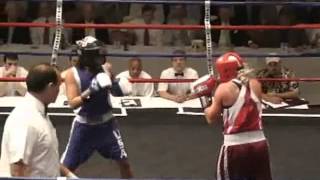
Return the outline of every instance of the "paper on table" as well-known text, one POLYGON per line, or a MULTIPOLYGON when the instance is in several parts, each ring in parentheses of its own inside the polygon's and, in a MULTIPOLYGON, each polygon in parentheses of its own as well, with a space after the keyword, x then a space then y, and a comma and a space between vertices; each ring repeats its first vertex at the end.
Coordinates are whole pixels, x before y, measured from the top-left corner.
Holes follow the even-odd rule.
POLYGON ((273 108, 279 108, 283 107, 288 106, 288 104, 284 102, 283 102, 279 104, 274 104, 270 102, 268 102, 264 100, 262 100, 263 103, 268 105, 273 108))

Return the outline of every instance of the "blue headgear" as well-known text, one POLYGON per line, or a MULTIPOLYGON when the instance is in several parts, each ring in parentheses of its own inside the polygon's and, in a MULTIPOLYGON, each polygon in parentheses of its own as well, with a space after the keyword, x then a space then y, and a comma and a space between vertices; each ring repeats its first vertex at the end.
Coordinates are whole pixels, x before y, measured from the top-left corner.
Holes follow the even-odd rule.
POLYGON ((105 58, 103 53, 102 52, 103 43, 95 38, 91 36, 87 36, 83 39, 78 41, 76 41, 77 47, 77 53, 79 56, 80 67, 89 67, 90 71, 94 73, 98 73, 98 72, 102 71, 102 69, 101 65, 105 62, 105 58))

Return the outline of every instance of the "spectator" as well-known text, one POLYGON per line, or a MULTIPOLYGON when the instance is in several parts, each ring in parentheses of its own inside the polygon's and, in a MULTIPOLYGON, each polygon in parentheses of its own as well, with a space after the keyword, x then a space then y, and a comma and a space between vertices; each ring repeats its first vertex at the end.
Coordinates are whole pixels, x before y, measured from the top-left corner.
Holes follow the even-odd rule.
POLYGON ((55 102, 57 97, 61 80, 59 77, 59 73, 54 68, 47 64, 40 64, 31 69, 26 81, 27 82, 28 92, 21 103, 17 105, 8 118, 5 123, 1 148, 1 160, 0 158, 1 167, 0 171, 1 176, 5 176, 14 177, 18 176, 23 177, 60 177, 60 169, 62 174, 66 175, 71 178, 69 170, 59 164, 59 156, 58 141, 55 129, 46 113, 48 104, 55 102))
MULTIPOLYGON (((124 17, 128 16, 129 12, 129 7, 131 3, 109 3, 99 2, 97 8, 99 18, 101 15, 105 20, 108 23, 120 23, 122 22, 124 17)), ((140 11, 137 12, 141 12, 141 9, 140 11)))
MULTIPOLYGON (((272 82, 268 81, 268 82, 262 82, 263 98, 265 100, 276 104, 280 103, 286 99, 293 99, 298 98, 299 92, 298 86, 299 86, 297 82, 293 81, 283 82, 272 82)), ((281 62, 279 57, 267 57, 266 59, 266 63, 267 67, 257 72, 257 77, 260 78, 282 78, 284 79, 289 78, 293 78, 295 77, 294 73, 287 68, 282 66, 281 62)))
MULTIPOLYGON (((130 32, 135 36, 135 40, 136 39, 134 44, 138 45, 153 46, 158 46, 162 45, 162 30, 148 29, 137 29, 130 32)), ((151 5, 144 5, 142 8, 142 18, 138 18, 131 21, 130 22, 130 23, 135 24, 160 24, 154 18, 155 11, 155 7, 151 5)))
POLYGON ((197 4, 193 5, 189 4, 190 5, 186 5, 186 8, 185 6, 187 13, 188 11, 187 15, 187 19, 188 19, 192 22, 197 22, 198 25, 199 23, 199 21, 203 22, 203 19, 201 19, 201 16, 203 12, 201 10, 201 5, 197 4))
MULTIPOLYGON (((11 44, 11 43, 22 44, 30 44, 30 35, 29 28, 25 27, 1 27, 0 30, 0 41, 2 41, 2 43, 6 43, 11 44)), ((5 10, 6 16, 0 19, 0 22, 27 22, 27 19, 24 18, 27 6, 25 2, 9 1, 6 3, 5 10)))
MULTIPOLYGON (((34 28, 30 28, 32 44, 38 45, 43 44, 48 44, 52 45, 54 39, 55 33, 55 28, 47 28, 38 27, 34 28)), ((38 7, 38 14, 37 18, 32 22, 36 23, 55 23, 55 11, 54 4, 50 2, 40 2, 39 6, 38 7)), ((64 31, 63 36, 64 34, 64 39, 62 39, 66 42, 69 42, 68 33, 64 31)), ((66 31, 66 29, 63 30, 66 31)))
MULTIPOLYGON (((123 72, 122 72, 115 77, 117 78, 121 78, 134 79, 141 78, 150 79, 152 78, 147 72, 143 71, 143 68, 141 60, 139 58, 135 57, 130 59, 128 65, 128 70, 123 72)), ((153 83, 133 83, 132 86, 132 90, 131 94, 128 95, 133 96, 145 96, 150 97, 152 96, 154 91, 154 87, 153 83)))
MULTIPOLYGON (((281 30, 281 42, 288 43, 288 46, 294 48, 303 49, 308 43, 308 41, 305 30, 295 29, 291 29, 289 30, 281 30)), ((294 8, 286 7, 284 7, 280 10, 279 15, 279 21, 280 25, 296 25, 298 21, 297 22, 297 18, 295 14, 294 8)))
MULTIPOLYGON (((178 46, 187 46, 191 45, 191 40, 194 39, 195 35, 195 31, 185 30, 165 30, 163 40, 165 45, 178 46)), ((187 18, 187 10, 185 5, 173 5, 171 9, 168 20, 168 24, 187 25, 196 24, 196 22, 191 20, 187 18)))
MULTIPOLYGON (((235 30, 212 30, 212 39, 215 44, 220 47, 240 46, 247 45, 248 39, 245 33, 241 31, 235 30)), ((218 17, 210 24, 217 25, 237 25, 238 23, 235 18, 232 9, 232 7, 228 6, 221 6, 219 7, 218 8, 218 17)))
MULTIPOLYGON (((16 77, 23 78, 27 76, 28 72, 26 69, 18 65, 18 56, 15 54, 5 54, 4 57, 4 66, 0 67, 0 76, 6 78, 12 78, 16 77)), ((25 82, 0 82, 0 97, 3 96, 24 96, 26 92, 27 88, 25 82)))
MULTIPOLYGON (((81 3, 77 6, 79 14, 79 18, 76 23, 93 24, 105 24, 105 21, 101 18, 96 16, 95 11, 96 13, 95 6, 93 3, 81 3)), ((110 43, 108 30, 104 29, 84 28, 86 29, 73 29, 72 36, 72 41, 74 42, 77 40, 82 39, 86 36, 90 36, 95 37, 100 40, 106 44, 110 43)))
MULTIPOLYGON (((320 47, 320 29, 308 29, 307 32, 308 38, 311 46, 314 47, 320 47)), ((311 12, 311 23, 312 23, 316 24, 320 22, 320 11, 319 7, 314 7, 311 12)))
MULTIPOLYGON (((248 45, 252 47, 260 47, 279 48, 280 46, 280 31, 278 30, 255 30, 253 31, 248 31, 251 41, 248 42, 248 45)), ((274 25, 278 24, 278 15, 276 7, 272 6, 264 6, 260 8, 259 15, 259 24, 262 25, 274 25)))
MULTIPOLYGON (((185 52, 181 50, 177 50, 173 52, 174 57, 171 59, 172 67, 169 68, 162 71, 160 79, 196 79, 198 78, 198 74, 195 70, 191 68, 186 66, 186 63, 185 52)), ((181 103, 189 99, 188 95, 190 94, 191 90, 191 83, 159 83, 158 90, 160 97, 177 102, 177 103, 181 103)))
MULTIPOLYGON (((142 18, 140 13, 145 5, 146 5, 150 6, 148 4, 144 4, 132 3, 130 4, 129 17, 133 19, 142 18)), ((164 21, 164 9, 163 4, 157 4, 153 6, 154 8, 154 20, 162 24, 164 21)))

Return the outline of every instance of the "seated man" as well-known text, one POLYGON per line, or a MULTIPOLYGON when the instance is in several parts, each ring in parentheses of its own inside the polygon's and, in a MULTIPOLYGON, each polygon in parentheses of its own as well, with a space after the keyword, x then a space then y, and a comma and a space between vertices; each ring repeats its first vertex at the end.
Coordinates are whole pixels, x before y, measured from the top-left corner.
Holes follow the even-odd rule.
MULTIPOLYGON (((248 39, 247 35, 243 31, 233 30, 222 30, 214 29, 210 32, 212 32, 212 37, 213 45, 220 47, 224 47, 241 46, 247 45, 248 39)), ((238 25, 239 23, 236 18, 233 11, 231 6, 219 6, 218 9, 218 17, 211 22, 212 25, 238 25)))
MULTIPOLYGON (((77 4, 77 8, 78 12, 81 12, 78 17, 76 21, 76 23, 90 24, 105 24, 105 20, 102 18, 97 16, 96 11, 96 7, 97 7, 94 3, 82 2, 77 4)), ((72 32, 72 42, 74 42, 85 37, 86 36, 90 36, 95 37, 99 39, 106 44, 109 44, 109 33, 107 29, 83 28, 85 29, 80 28, 82 29, 73 29, 72 32)))
MULTIPOLYGON (((191 41, 196 38, 196 33, 204 33, 200 31, 180 30, 165 30, 163 36, 163 42, 165 45, 176 46, 187 46, 191 45, 191 41)), ((168 24, 184 25, 189 24, 194 24, 198 23, 189 19, 188 16, 187 7, 184 5, 175 5, 171 7, 169 16, 168 20, 168 24)))
MULTIPOLYGON (((143 71, 143 68, 142 63, 140 58, 136 57, 129 59, 128 68, 129 70, 122 72, 116 76, 116 79, 119 78, 135 79, 136 78, 146 78, 150 79, 152 78, 147 72, 143 71)), ((132 86, 132 92, 128 95, 133 96, 145 96, 150 97, 152 96, 154 91, 154 87, 153 83, 133 83, 132 86)))
MULTIPOLYGON (((30 28, 30 35, 32 43, 32 44, 37 45, 44 44, 48 44, 52 45, 54 41, 55 33, 55 28, 53 27, 50 28, 46 27, 47 28, 39 27, 33 27, 35 28, 30 28)), ((37 12, 38 14, 37 18, 32 22, 36 23, 55 23, 55 4, 51 2, 40 2, 38 8, 37 12)), ((68 33, 71 33, 69 29, 63 29, 62 40, 61 38, 62 47, 62 49, 65 44, 64 43, 69 43, 69 38, 68 33)))
MULTIPOLYGON (((284 82, 273 82, 267 81, 269 82, 262 82, 263 96, 263 100, 271 102, 276 104, 280 103, 286 99, 293 99, 298 98, 299 93, 298 84, 298 83, 294 81, 284 82)), ((295 76, 293 72, 286 68, 282 66, 281 62, 279 57, 267 57, 266 59, 266 63, 267 67, 259 71, 258 70, 257 77, 260 78, 294 78, 295 76)))
MULTIPOLYGON (((160 79, 197 79, 198 77, 198 72, 193 69, 189 67, 186 67, 186 63, 185 52, 181 50, 177 50, 172 53, 176 56, 171 59, 172 67, 162 71, 160 79)), ((181 103, 189 99, 188 95, 190 94, 191 90, 191 83, 159 83, 158 90, 160 97, 174 101, 178 103, 181 103)))
MULTIPOLYGON (((4 57, 4 64, 0 69, 0 77, 7 78, 12 78, 16 77, 23 78, 27 76, 28 72, 24 67, 18 66, 18 58, 17 54, 5 54, 4 57)), ((25 82, 0 82, 0 97, 5 96, 24 96, 27 90, 27 88, 25 82)))
MULTIPOLYGON (((1 27, 0 30, 0 41, 1 43, 14 44, 30 44, 30 35, 29 28, 27 27, 1 27)), ((28 20, 25 15, 27 7, 27 2, 7 1, 7 2, 4 8, 4 16, 0 18, 0 22, 9 22, 7 23, 14 22, 28 22, 28 20)))
MULTIPOLYGON (((135 41, 134 43, 135 45, 154 46, 161 46, 162 44, 162 36, 163 32, 162 30, 154 29, 136 29, 134 30, 130 30, 129 33, 130 35, 135 37, 135 41)), ((155 10, 156 10, 154 6, 150 5, 145 5, 142 7, 141 14, 142 18, 137 18, 130 21, 129 23, 132 24, 161 24, 154 19, 155 10)))

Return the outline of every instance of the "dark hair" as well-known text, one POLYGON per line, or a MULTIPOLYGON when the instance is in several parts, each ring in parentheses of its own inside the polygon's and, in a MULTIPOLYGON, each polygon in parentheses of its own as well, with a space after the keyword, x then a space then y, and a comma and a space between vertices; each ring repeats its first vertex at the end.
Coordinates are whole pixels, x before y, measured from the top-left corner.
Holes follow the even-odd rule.
POLYGON ((281 8, 281 9, 279 13, 279 17, 287 17, 291 22, 295 22, 297 17, 296 16, 295 11, 293 7, 285 7, 281 8))
POLYGON ((154 11, 153 12, 157 9, 152 5, 149 5, 147 4, 143 6, 141 10, 142 15, 144 12, 150 11, 154 11))
POLYGON ((13 53, 6 53, 8 54, 4 54, 3 61, 6 62, 7 60, 8 59, 15 60, 19 61, 17 60, 19 59, 17 54, 13 53))
POLYGON ((47 63, 43 63, 34 66, 31 68, 27 76, 26 81, 28 91, 37 93, 42 91, 46 88, 49 83, 57 84, 58 82, 58 70, 54 67, 50 65, 47 63))
POLYGON ((136 61, 139 62, 139 63, 142 67, 142 62, 140 58, 138 57, 131 57, 133 58, 129 59, 128 63, 129 67, 131 66, 132 62, 136 61))
POLYGON ((174 56, 170 59, 173 59, 175 57, 181 57, 179 56, 184 57, 185 60, 186 58, 186 52, 183 50, 175 50, 175 52, 174 50, 172 54, 177 56, 174 56))
POLYGON ((129 62, 136 61, 142 62, 140 61, 142 60, 138 57, 133 57, 129 59, 129 62))

